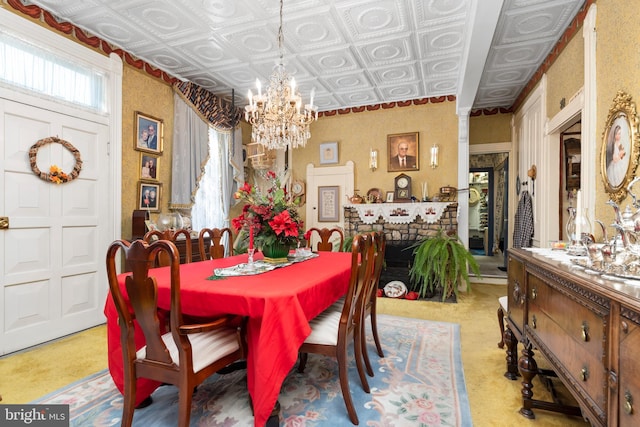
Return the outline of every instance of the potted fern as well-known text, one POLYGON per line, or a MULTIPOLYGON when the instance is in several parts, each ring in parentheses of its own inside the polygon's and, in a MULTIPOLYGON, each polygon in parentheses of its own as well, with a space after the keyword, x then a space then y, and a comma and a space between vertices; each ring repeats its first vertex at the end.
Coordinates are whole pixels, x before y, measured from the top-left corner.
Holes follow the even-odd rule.
POLYGON ((424 298, 442 291, 442 300, 444 301, 453 296, 457 299, 460 280, 465 282, 467 291, 470 291, 469 267, 475 276, 480 277, 480 272, 478 264, 471 254, 462 243, 457 234, 449 234, 440 228, 435 235, 419 241, 407 249, 413 249, 414 260, 409 272, 411 280, 409 286, 410 290, 418 292, 420 298, 424 298))

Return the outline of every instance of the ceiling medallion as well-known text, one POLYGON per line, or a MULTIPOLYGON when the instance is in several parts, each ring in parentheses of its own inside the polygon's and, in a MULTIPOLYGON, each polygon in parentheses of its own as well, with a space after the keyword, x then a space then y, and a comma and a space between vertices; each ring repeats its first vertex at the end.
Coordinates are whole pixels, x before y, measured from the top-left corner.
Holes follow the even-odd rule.
POLYGON ((302 109, 302 99, 296 87, 294 79, 290 77, 283 64, 283 39, 282 20, 283 0, 280 0, 280 24, 278 34, 278 45, 280 53, 280 62, 274 69, 265 93, 262 92, 260 80, 256 79, 257 93, 255 97, 250 90, 248 94, 249 103, 245 108, 245 118, 252 126, 252 142, 261 144, 269 149, 279 149, 303 147, 311 136, 309 128, 310 124, 318 118, 317 106, 313 106, 313 90, 312 90, 309 104, 305 104, 302 109))

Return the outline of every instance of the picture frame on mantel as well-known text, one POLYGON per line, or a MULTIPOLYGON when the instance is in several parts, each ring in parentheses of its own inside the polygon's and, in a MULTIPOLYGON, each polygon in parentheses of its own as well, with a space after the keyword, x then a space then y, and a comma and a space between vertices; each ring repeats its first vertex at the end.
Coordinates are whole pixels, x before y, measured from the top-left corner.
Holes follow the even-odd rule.
POLYGON ((386 194, 386 203, 393 203, 394 201, 394 191, 387 191, 386 194))

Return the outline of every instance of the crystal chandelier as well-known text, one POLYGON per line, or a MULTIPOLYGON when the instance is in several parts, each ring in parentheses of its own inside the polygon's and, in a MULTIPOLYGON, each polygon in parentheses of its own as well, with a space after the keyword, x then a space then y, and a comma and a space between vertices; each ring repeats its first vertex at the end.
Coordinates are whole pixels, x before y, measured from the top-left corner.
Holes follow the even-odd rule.
POLYGON ((278 34, 278 45, 280 53, 280 62, 274 69, 265 93, 263 93, 259 79, 256 79, 257 93, 254 97, 250 89, 248 95, 249 103, 245 108, 245 118, 252 126, 252 142, 261 144, 269 149, 284 149, 288 147, 296 148, 305 145, 311 135, 309 128, 311 123, 316 120, 318 115, 317 107, 313 105, 314 90, 312 90, 309 104, 305 104, 302 109, 302 99, 295 85, 295 81, 287 72, 283 64, 283 39, 282 20, 283 0, 280 0, 280 24, 278 34))

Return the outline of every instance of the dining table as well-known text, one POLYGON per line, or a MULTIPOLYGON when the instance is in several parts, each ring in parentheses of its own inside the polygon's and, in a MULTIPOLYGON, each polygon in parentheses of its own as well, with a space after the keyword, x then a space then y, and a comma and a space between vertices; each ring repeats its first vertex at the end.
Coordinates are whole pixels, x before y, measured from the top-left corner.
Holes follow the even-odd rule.
MULTIPOLYGON (((255 426, 264 426, 276 405, 282 383, 297 361, 299 348, 311 332, 309 321, 318 315, 346 293, 350 280, 351 252, 320 252, 302 261, 289 264, 258 274, 231 276, 214 274, 215 269, 227 269, 247 262, 247 254, 180 265, 180 287, 183 314, 198 317, 213 317, 223 315, 237 315, 246 318, 246 344, 247 386, 253 409, 255 426)), ((109 293, 104 310, 107 321, 109 371, 120 392, 124 391, 123 370, 123 360, 117 311, 109 293)), ((150 269, 149 275, 155 277, 158 289, 158 305, 160 309, 170 310, 170 274, 169 267, 150 269)), ((137 381, 136 405, 146 399, 161 383, 140 377, 137 381)), ((139 349, 144 345, 144 336, 136 331, 136 344, 139 349)), ((123 290, 125 277, 132 273, 123 273, 117 277, 123 290)), ((253 257, 257 262, 263 257, 259 254, 253 257)))

